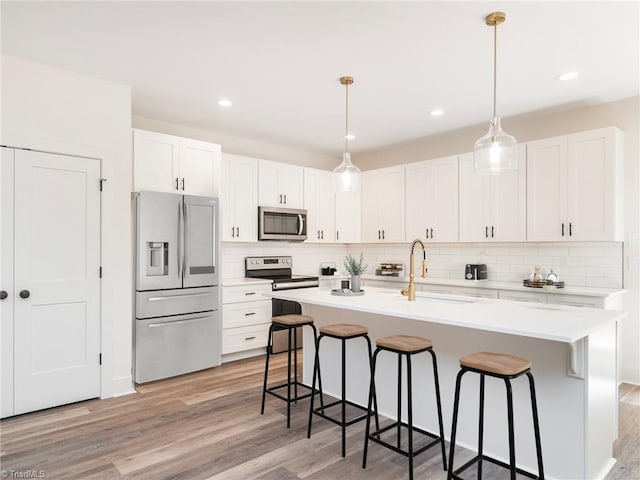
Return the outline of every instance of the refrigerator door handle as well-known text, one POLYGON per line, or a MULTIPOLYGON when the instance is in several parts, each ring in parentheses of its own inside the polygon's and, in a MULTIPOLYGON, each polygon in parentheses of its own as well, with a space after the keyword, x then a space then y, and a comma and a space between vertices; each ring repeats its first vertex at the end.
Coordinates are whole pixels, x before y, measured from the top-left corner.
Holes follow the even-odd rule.
POLYGON ((146 326, 149 328, 155 328, 169 326, 173 326, 179 324, 183 324, 203 321, 204 320, 211 319, 211 316, 201 316, 199 317, 195 317, 190 319, 170 321, 157 323, 151 323, 146 326))
POLYGON ((188 245, 188 240, 190 237, 190 233, 189 220, 187 214, 188 211, 187 206, 187 202, 183 199, 183 270, 182 274, 183 280, 187 277, 189 273, 188 260, 189 256, 188 245))
POLYGON ((179 204, 178 227, 178 251, 177 255, 178 259, 178 275, 182 278, 183 272, 183 231, 184 227, 183 214, 183 207, 182 202, 179 204))

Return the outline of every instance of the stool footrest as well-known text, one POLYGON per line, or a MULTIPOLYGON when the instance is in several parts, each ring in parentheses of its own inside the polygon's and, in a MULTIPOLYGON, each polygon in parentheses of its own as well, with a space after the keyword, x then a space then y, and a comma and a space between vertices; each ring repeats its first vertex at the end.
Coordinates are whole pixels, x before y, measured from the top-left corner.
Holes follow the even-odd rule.
MULTIPOLYGON (((397 447, 397 446, 379 438, 380 434, 395 428, 400 424, 400 426, 408 429, 408 424, 404 422, 395 422, 369 434, 368 438, 375 443, 388 448, 407 457, 409 456, 409 451, 397 447)), ((413 431, 424 435, 433 439, 431 442, 413 451, 413 455, 414 457, 419 454, 440 443, 441 439, 440 436, 414 426, 413 431)))
MULTIPOLYGON (((323 411, 327 409, 339 405, 343 402, 341 400, 337 400, 333 402, 317 408, 313 409, 313 414, 332 422, 333 423, 340 426, 342 425, 342 420, 328 415, 323 411)), ((344 426, 349 426, 363 420, 367 418, 368 414, 367 408, 353 402, 345 400, 345 404, 349 405, 358 409, 364 413, 352 419, 345 422, 344 426)), ((374 415, 373 410, 370 415, 374 415)))
MULTIPOLYGON (((295 385, 305 388, 309 391, 301 395, 291 397, 291 402, 296 402, 303 399, 307 398, 311 396, 311 387, 307 386, 307 385, 297 381, 294 381, 289 384, 293 390, 295 385)), ((285 382, 285 383, 268 387, 265 392, 287 402, 288 401, 287 397, 275 392, 278 390, 285 388, 289 385, 285 382)), ((316 394, 318 391, 316 388, 316 394)))
MULTIPOLYGON (((510 470, 510 465, 504 462, 489 456, 483 455, 477 455, 455 470, 451 474, 451 478, 455 480, 465 480, 459 476, 462 472, 475 464, 480 461, 486 461, 494 464, 504 468, 510 470)), ((527 471, 521 469, 516 466, 516 472, 519 474, 535 480, 539 480, 539 476, 527 471)))

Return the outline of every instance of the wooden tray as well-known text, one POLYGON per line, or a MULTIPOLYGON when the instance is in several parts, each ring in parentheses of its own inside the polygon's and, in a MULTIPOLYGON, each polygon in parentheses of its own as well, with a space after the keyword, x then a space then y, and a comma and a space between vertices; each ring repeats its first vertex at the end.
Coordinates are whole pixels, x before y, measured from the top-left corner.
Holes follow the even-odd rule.
MULTIPOLYGON (((524 280, 523 281, 523 286, 533 288, 543 288, 546 284, 546 280, 536 281, 535 281, 527 279, 524 280)), ((564 288, 564 281, 559 281, 554 283, 555 288, 564 288)))

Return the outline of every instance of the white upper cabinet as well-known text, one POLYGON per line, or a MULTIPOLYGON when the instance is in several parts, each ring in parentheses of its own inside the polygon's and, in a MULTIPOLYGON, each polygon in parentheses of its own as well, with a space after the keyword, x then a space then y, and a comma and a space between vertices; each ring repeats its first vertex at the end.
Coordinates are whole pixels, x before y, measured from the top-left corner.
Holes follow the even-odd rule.
POLYGON ((359 192, 337 192, 335 196, 335 237, 337 243, 361 243, 361 197, 359 192))
POLYGON ((178 193, 206 196, 219 196, 219 187, 221 149, 220 145, 153 132, 135 129, 133 142, 134 152, 134 191, 152 191, 178 193))
POLYGON ((531 142, 527 144, 528 167, 527 190, 528 240, 539 241, 619 241, 623 240, 622 223, 622 203, 623 199, 622 162, 623 138, 620 129, 612 127, 531 142))
POLYGON ((264 160, 259 160, 259 184, 258 193, 260 206, 265 206, 302 209, 304 204, 303 197, 303 167, 264 160))
POLYGON ((452 156, 443 158, 414 163, 405 165, 406 207, 406 241, 412 241, 417 238, 431 242, 458 242, 458 156, 452 156))
POLYGON ((404 166, 398 166, 362 172, 362 203, 363 207, 362 222, 362 242, 405 242, 405 187, 404 166))
POLYGON ((459 159, 460 178, 459 185, 459 229, 461 242, 508 241, 526 241, 526 176, 527 172, 526 145, 518 145, 518 170, 507 170, 491 175, 474 174, 472 153, 463 155, 459 159))
POLYGON ((258 159, 230 154, 222 154, 222 171, 221 194, 221 241, 250 242, 257 242, 258 206, 258 159))
POLYGON ((304 207, 307 211, 307 243, 331 243, 335 242, 335 190, 332 172, 308 168, 304 168, 304 207))

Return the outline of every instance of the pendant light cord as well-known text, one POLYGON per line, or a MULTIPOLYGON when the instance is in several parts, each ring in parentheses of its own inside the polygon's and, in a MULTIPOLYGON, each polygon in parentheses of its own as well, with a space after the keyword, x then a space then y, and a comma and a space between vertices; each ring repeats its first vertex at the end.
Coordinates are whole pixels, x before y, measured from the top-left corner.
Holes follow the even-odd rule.
POLYGON ((497 24, 494 24, 494 58, 493 73, 494 77, 493 94, 493 118, 497 117, 496 116, 496 108, 497 86, 497 24))
POLYGON ((346 110, 345 123, 345 153, 348 153, 348 132, 349 106, 349 94, 348 92, 349 86, 347 83, 345 86, 346 90, 345 101, 346 105, 345 112, 346 110))

